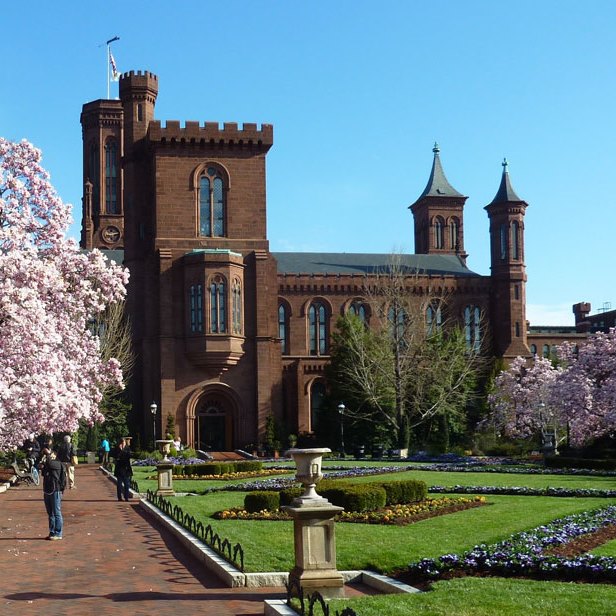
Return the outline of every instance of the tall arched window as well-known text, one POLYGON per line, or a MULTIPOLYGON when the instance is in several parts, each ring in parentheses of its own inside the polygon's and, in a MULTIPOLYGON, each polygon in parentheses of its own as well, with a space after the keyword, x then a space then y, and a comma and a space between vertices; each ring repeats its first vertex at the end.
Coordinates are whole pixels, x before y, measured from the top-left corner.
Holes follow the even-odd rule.
POLYGON ((90 146, 89 157, 89 178, 93 186, 92 193, 93 213, 98 215, 100 208, 100 193, 99 170, 99 148, 97 142, 92 142, 90 146))
POLYGON ((459 250, 459 222, 457 218, 452 218, 449 223, 450 237, 450 248, 453 250, 459 250))
POLYGON ((519 224, 517 220, 512 223, 512 256, 513 260, 519 260, 520 256, 519 238, 520 234, 519 224))
POLYGON ((440 217, 436 217, 434 223, 434 242, 435 248, 440 249, 444 248, 444 220, 440 217))
POLYGON ((224 279, 220 276, 215 276, 210 283, 210 333, 227 333, 226 297, 226 287, 224 279))
POLYGON ((535 356, 537 355, 537 347, 535 344, 531 344, 530 346, 530 350, 532 355, 535 356))
POLYGON ((118 197, 118 158, 117 143, 111 139, 105 146, 105 211, 109 214, 119 214, 120 212, 118 197))
POLYGON ((324 305, 318 301, 310 305, 309 310, 309 350, 311 355, 323 355, 327 354, 328 346, 327 318, 327 313, 324 305))
POLYGON ((313 433, 319 424, 319 417, 323 410, 325 398, 326 390, 324 383, 320 381, 314 381, 310 388, 310 429, 313 433))
POLYGON ((467 349, 474 352, 479 352, 481 345, 481 311, 479 307, 475 306, 467 306, 464 311, 464 320, 465 336, 467 349))
POLYGON ((363 302, 357 300, 353 301, 349 307, 349 313, 354 315, 360 319, 364 324, 368 324, 368 314, 366 306, 363 302))
POLYGON ((543 347, 543 357, 545 358, 549 358, 550 356, 550 347, 548 344, 544 344, 543 347))
POLYGON ((405 336, 405 332, 407 321, 407 315, 405 309, 395 302, 389 306, 388 313, 388 319, 393 346, 394 345, 399 348, 406 346, 405 336))
POLYGON ((233 282, 232 293, 232 334, 242 334, 242 292, 240 280, 236 278, 233 282))
POLYGON ((440 305, 437 304, 433 305, 429 305, 426 310, 426 316, 427 334, 430 335, 441 331, 442 327, 442 313, 440 305))
POLYGON ((289 354, 289 313, 287 308, 284 303, 280 303, 278 310, 278 319, 279 337, 281 341, 281 351, 283 355, 289 354))
POLYGON ((190 323, 191 333, 201 333, 203 330, 203 291, 201 283, 196 285, 192 285, 189 290, 190 323))
POLYGON ((500 224, 500 260, 507 260, 508 236, 507 238, 508 232, 508 228, 507 224, 500 224))
POLYGON ((201 236, 218 237, 224 237, 226 234, 226 202, 225 187, 222 173, 215 166, 209 166, 205 174, 201 176, 199 184, 199 232, 201 236))

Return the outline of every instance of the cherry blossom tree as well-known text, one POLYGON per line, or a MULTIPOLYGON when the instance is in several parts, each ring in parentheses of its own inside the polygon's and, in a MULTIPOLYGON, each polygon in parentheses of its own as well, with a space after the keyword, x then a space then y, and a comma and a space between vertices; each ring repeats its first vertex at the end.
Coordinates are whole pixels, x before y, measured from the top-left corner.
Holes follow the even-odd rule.
POLYGON ((98 406, 104 388, 111 384, 122 386, 122 368, 115 358, 101 359, 99 337, 87 328, 88 320, 104 311, 106 306, 123 300, 128 279, 127 271, 110 262, 100 251, 81 252, 76 242, 64 236, 71 221, 70 206, 62 202, 50 182, 48 174, 41 165, 41 152, 25 140, 17 143, 0 138, 0 451, 20 444, 29 433, 51 433, 55 431, 75 431, 81 418, 91 421, 102 421, 98 406))

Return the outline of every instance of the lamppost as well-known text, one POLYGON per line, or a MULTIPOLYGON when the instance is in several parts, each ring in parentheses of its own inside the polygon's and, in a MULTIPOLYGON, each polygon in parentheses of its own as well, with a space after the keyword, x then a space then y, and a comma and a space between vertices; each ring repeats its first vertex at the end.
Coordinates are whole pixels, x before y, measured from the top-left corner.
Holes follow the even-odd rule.
POLYGON ((341 457, 345 457, 344 432, 344 412, 346 408, 343 402, 340 402, 337 408, 338 412, 340 416, 340 423, 341 445, 341 457))
POLYGON ((156 418, 157 408, 158 410, 157 404, 153 401, 150 406, 150 410, 152 414, 153 420, 153 448, 155 451, 156 447, 156 418))

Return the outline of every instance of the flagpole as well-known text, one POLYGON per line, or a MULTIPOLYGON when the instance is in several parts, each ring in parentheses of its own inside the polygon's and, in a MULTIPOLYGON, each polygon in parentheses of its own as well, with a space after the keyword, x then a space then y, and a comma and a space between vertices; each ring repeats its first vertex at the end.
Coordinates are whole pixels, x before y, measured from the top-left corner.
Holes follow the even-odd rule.
POLYGON ((106 61, 107 69, 107 99, 110 100, 110 69, 111 57, 110 44, 121 39, 117 35, 106 42, 107 52, 107 57, 106 61))

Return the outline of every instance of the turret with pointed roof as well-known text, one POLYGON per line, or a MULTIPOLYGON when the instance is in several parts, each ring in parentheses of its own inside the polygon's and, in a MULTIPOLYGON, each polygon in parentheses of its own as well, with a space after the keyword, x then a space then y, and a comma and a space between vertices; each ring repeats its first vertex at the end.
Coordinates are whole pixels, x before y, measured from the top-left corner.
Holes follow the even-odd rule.
POLYGON ((526 356, 530 354, 527 342, 527 337, 525 285, 527 280, 524 258, 524 216, 527 203, 519 197, 513 188, 509 176, 507 159, 504 159, 502 176, 499 188, 492 202, 485 207, 490 220, 491 262, 491 314, 498 315, 498 321, 493 321, 493 333, 495 352, 506 359, 511 359, 519 355, 526 356))
POLYGON ((448 181, 443 170, 440 158, 440 148, 436 142, 433 149, 434 156, 432 168, 428 182, 420 197, 410 207, 414 217, 414 228, 415 250, 416 254, 451 254, 456 255, 465 260, 468 254, 464 251, 463 216, 463 209, 467 197, 456 190, 448 181))

